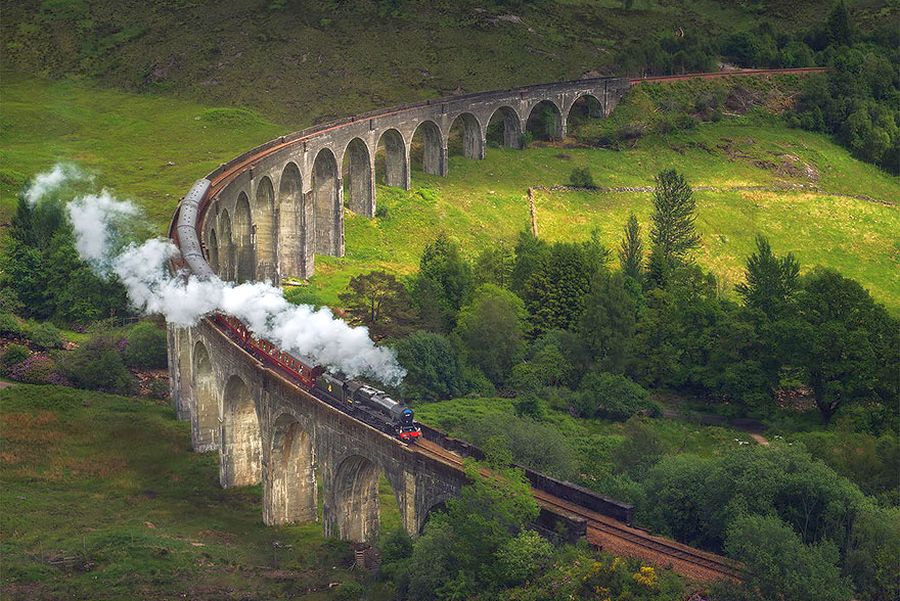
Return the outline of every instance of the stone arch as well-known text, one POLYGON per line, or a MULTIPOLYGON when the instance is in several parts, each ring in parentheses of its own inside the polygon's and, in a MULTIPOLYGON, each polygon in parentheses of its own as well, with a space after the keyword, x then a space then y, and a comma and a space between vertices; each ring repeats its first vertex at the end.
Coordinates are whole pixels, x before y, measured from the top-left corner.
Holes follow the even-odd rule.
POLYGON ((255 403, 252 397, 250 389, 240 377, 235 375, 230 377, 226 384, 222 399, 222 415, 220 465, 220 482, 223 487, 251 485, 261 481, 261 439, 259 422, 255 403))
POLYGON ((208 242, 207 247, 207 256, 208 262, 213 272, 219 274, 219 255, 220 251, 216 231, 214 227, 209 229, 209 232, 207 238, 208 242))
POLYGON ((276 267, 277 247, 275 215, 275 197, 274 188, 270 178, 264 175, 257 184, 254 210, 255 220, 255 248, 256 258, 255 279, 276 281, 276 267))
POLYGON ((219 246, 219 276, 225 280, 230 280, 234 279, 235 248, 230 215, 226 209, 219 215, 218 224, 220 235, 218 242, 219 246))
POLYGON ((359 138, 353 138, 346 147, 342 160, 345 188, 345 201, 349 209, 358 215, 374 216, 375 208, 375 198, 373 164, 368 147, 364 141, 359 138))
POLYGON ((311 435, 301 424, 296 417, 290 414, 283 414, 275 420, 265 481, 264 500, 264 522, 269 525, 313 521, 317 520, 317 496, 314 449, 311 435))
POLYGON ((591 119, 601 118, 604 116, 602 103, 599 98, 592 94, 587 93, 579 96, 570 106, 567 113, 566 120, 567 126, 577 125, 591 119))
POLYGON ((336 256, 341 256, 341 239, 342 211, 340 174, 335 156, 329 148, 323 148, 316 156, 313 167, 312 181, 313 203, 313 216, 314 226, 311 233, 314 233, 314 244, 311 245, 314 253, 336 256))
POLYGON ((466 112, 458 115, 451 124, 448 135, 448 155, 460 154, 470 159, 480 160, 484 158, 484 138, 481 124, 474 114, 466 112))
POLYGON ((440 128, 433 121, 424 120, 416 128, 411 139, 410 148, 410 164, 420 164, 422 169, 425 173, 435 175, 446 175, 446 148, 440 128))
POLYGON ((219 440, 219 415, 218 400, 216 392, 216 379, 213 371, 209 353, 203 342, 199 341, 193 346, 192 359, 192 386, 194 393, 194 406, 191 411, 192 433, 192 447, 197 452, 205 452, 218 449, 219 440))
POLYGON ((305 255, 301 227, 301 220, 304 210, 303 187, 300 169, 294 162, 288 162, 284 167, 281 174, 278 194, 275 205, 275 221, 277 253, 277 270, 280 276, 304 276, 305 255))
POLYGON ((382 469, 370 460, 358 455, 353 455, 344 459, 335 470, 331 495, 332 506, 331 527, 332 531, 325 534, 337 535, 340 539, 360 542, 371 542, 377 538, 379 526, 379 494, 378 485, 382 469))
POLYGON ((565 133, 565 122, 561 111, 559 107, 556 103, 550 100, 543 100, 534 105, 529 113, 526 124, 526 130, 533 135, 535 140, 559 140, 563 138, 565 133))
POLYGON ((247 193, 241 192, 236 203, 233 220, 233 234, 235 259, 234 272, 236 282, 241 283, 253 279, 255 275, 255 254, 253 246, 254 238, 253 232, 254 228, 249 201, 247 193))
POLYGON ((486 140, 489 145, 502 146, 512 148, 521 148, 521 120, 517 112, 512 108, 508 106, 501 106, 494 111, 489 119, 486 131, 486 140))
POLYGON ((381 135, 376 145, 375 166, 376 180, 384 185, 410 189, 408 156, 404 139, 398 130, 392 128, 384 131, 381 135))
POLYGON ((428 522, 433 515, 446 511, 446 503, 447 499, 443 499, 431 505, 424 514, 424 515, 418 528, 418 533, 422 534, 428 522))

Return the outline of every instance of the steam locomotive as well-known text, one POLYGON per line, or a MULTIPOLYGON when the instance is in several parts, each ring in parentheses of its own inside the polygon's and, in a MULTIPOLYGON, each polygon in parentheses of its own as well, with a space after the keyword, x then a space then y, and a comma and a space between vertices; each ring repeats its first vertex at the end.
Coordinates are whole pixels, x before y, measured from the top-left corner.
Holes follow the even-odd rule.
POLYGON ((321 366, 312 367, 267 340, 255 338, 240 320, 232 316, 216 313, 213 318, 215 322, 224 327, 231 337, 252 355, 298 383, 310 393, 343 411, 353 415, 391 435, 397 436, 402 441, 411 443, 421 436, 421 429, 415 421, 412 409, 388 396, 385 392, 357 380, 346 379, 330 374, 321 366))

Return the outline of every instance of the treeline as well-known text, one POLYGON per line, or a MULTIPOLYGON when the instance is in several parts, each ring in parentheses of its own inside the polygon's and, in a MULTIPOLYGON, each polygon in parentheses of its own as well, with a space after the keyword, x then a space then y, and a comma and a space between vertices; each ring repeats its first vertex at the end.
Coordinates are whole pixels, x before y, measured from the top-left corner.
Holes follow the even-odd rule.
POLYGON ((894 174, 900 173, 900 52, 900 30, 890 18, 872 32, 861 34, 843 0, 834 6, 825 22, 812 24, 805 32, 793 35, 776 30, 769 22, 713 39, 706 32, 680 31, 662 38, 646 38, 623 49, 617 61, 628 75, 662 75, 717 70, 720 59, 744 68, 782 68, 824 66, 830 68, 826 75, 806 78, 795 106, 787 115, 788 124, 806 129, 832 134, 858 158, 875 164, 894 174))
POLYGON ((77 254, 73 231, 65 212, 64 203, 48 197, 35 204, 30 203, 22 193, 11 222, 0 259, 0 311, 7 314, 12 313, 31 319, 54 322, 67 326, 84 326, 106 318, 131 316, 124 286, 114 278, 102 278, 77 254))
POLYGON ((445 234, 425 247, 418 274, 405 283, 381 271, 354 277, 341 299, 354 322, 367 325, 377 339, 391 339, 408 374, 403 392, 409 398, 429 401, 468 394, 516 396, 523 414, 540 412, 546 398, 588 417, 602 415, 617 419, 657 411, 645 388, 665 388, 701 397, 741 414, 767 415, 775 408, 775 394, 785 381, 809 388, 825 423, 847 406, 858 405, 883 416, 879 428, 892 428, 897 417, 898 379, 896 367, 900 345, 898 322, 862 286, 830 269, 815 268, 801 276, 799 262, 790 254, 778 256, 764 237, 757 238, 757 250, 746 260, 746 279, 736 287, 736 301, 729 297, 711 274, 704 272, 691 258, 700 241, 694 225, 695 203, 690 185, 673 170, 658 174, 647 247, 640 222, 632 215, 615 252, 594 236, 582 243, 549 243, 523 231, 514 245, 499 243, 483 251, 471 265, 445 234))

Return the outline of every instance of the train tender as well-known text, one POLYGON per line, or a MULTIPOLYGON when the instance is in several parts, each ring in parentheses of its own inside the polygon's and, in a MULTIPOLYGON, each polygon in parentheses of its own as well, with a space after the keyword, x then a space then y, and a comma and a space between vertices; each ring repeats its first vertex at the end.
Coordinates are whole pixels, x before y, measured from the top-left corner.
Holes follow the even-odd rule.
POLYGON ((253 356, 291 379, 318 398, 345 412, 355 416, 387 433, 397 436, 402 441, 411 443, 421 436, 421 429, 414 419, 414 411, 401 402, 394 400, 385 392, 363 382, 328 373, 322 366, 311 366, 267 340, 256 338, 238 318, 217 313, 213 318, 216 323, 224 327, 231 337, 253 356))

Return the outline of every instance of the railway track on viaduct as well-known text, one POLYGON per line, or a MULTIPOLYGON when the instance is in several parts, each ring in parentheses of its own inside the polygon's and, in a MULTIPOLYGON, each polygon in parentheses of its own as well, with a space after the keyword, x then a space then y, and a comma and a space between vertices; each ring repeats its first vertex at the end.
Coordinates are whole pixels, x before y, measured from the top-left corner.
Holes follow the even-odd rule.
MULTIPOLYGON (((581 96, 593 96, 607 116, 627 88, 641 84, 744 76, 805 75, 824 69, 787 69, 783 70, 747 70, 628 79, 605 78, 548 84, 426 101, 357 115, 283 136, 248 151, 199 180, 177 208, 168 233, 181 251, 172 268, 200 277, 242 281, 288 275, 311 276, 314 253, 343 255, 343 195, 340 164, 349 162, 352 183, 368 176, 370 185, 355 188, 366 199, 350 199, 366 216, 374 215, 374 155, 382 139, 395 162, 389 185, 409 188, 409 144, 421 125, 426 131, 425 171, 445 176, 448 132, 457 119, 464 123, 468 158, 483 158, 485 131, 494 113, 503 115, 504 144, 516 147, 529 115, 540 104, 556 109, 563 136, 568 112, 581 96), (224 260, 230 258, 215 245, 216 227, 231 255, 246 243, 258 265, 249 275, 224 260), (266 238, 274 247, 263 261, 257 226, 270 228, 266 238), (244 215, 240 228, 243 238, 225 239, 232 234, 230 215, 244 215), (320 210, 325 202, 332 203, 331 214, 320 210), (246 207, 249 197, 255 200, 252 212, 246 207), (278 191, 277 203, 272 198, 272 188, 278 191), (319 219, 330 219, 322 229, 319 219)), ((234 453, 255 451, 237 448, 234 437, 225 442, 226 429, 209 420, 209 407, 225 396, 234 404, 249 398, 257 405, 237 421, 227 414, 224 422, 242 427, 260 420, 261 462, 245 464, 250 484, 260 468, 271 471, 285 462, 289 450, 284 440, 296 441, 295 457, 312 458, 312 437, 303 438, 302 432, 316 430, 311 419, 322 419, 325 426, 355 429, 361 435, 376 428, 345 412, 339 419, 317 407, 328 404, 298 386, 271 376, 271 371, 247 356, 214 319, 188 329, 170 328, 170 347, 179 348, 172 354, 173 396, 179 416, 192 420, 192 443, 197 451, 220 449, 220 477, 224 486, 244 484, 234 477, 234 453), (208 349, 217 350, 225 360, 217 376, 211 366, 208 349), (299 415, 288 397, 299 392, 310 415, 299 415), (240 381, 259 383, 267 392, 258 394, 240 381), (214 377, 221 377, 227 385, 216 393, 214 377), (277 450, 284 456, 280 465, 271 459, 277 450)), ((616 503, 588 490, 525 470, 540 508, 579 524, 588 541, 614 554, 638 557, 698 580, 743 579, 744 571, 733 562, 630 526, 630 517, 618 519, 602 512, 616 503)), ((380 461, 392 461, 395 493, 405 500, 404 517, 407 529, 419 529, 429 510, 460 481, 464 456, 459 447, 426 439, 409 447, 379 432, 369 440, 380 461), (421 456, 421 478, 402 463, 421 456)), ((368 535, 369 524, 352 522, 353 511, 369 511, 368 499, 340 500, 342 494, 376 486, 365 458, 359 459, 360 447, 336 446, 318 448, 334 498, 326 498, 325 532, 350 537, 368 535)), ((287 523, 309 516, 310 474, 307 468, 288 475, 263 473, 265 523, 287 523), (305 478, 306 505, 286 506, 286 477, 305 478)))

